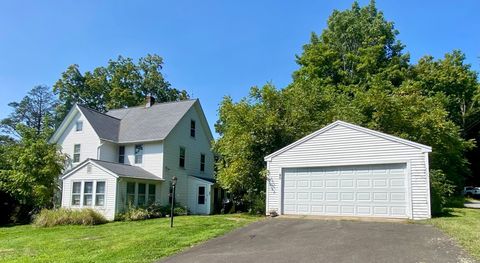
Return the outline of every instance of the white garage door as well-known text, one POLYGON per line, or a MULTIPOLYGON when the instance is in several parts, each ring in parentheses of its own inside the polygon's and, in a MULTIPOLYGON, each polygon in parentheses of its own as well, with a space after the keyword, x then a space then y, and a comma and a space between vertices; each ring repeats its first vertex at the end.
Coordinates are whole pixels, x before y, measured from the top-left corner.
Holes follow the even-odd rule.
POLYGON ((370 216, 403 218, 408 217, 407 187, 406 164, 386 164, 382 165, 348 166, 319 168, 297 168, 284 170, 283 209, 283 214, 314 215, 359 216, 370 216))

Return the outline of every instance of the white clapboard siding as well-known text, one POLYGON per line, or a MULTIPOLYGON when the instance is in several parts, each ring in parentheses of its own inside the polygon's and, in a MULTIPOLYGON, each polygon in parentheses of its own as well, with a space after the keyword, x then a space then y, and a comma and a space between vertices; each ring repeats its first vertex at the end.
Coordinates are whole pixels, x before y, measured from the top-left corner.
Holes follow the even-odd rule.
POLYGON ((269 171, 267 182, 267 212, 274 210, 280 212, 281 207, 281 176, 283 168, 310 167, 318 167, 388 163, 406 163, 409 170, 411 198, 413 219, 422 219, 430 217, 428 176, 426 160, 426 152, 419 148, 396 141, 390 140, 342 125, 337 125, 321 133, 275 156, 271 160, 267 160, 267 167, 269 171))
MULTIPOLYGON (((125 164, 127 164, 141 167, 147 171, 152 173, 162 178, 163 178, 163 155, 164 151, 162 142, 150 142, 148 143, 142 143, 128 144, 124 145, 125 147, 125 164), (138 164, 135 164, 135 154, 134 149, 137 144, 143 145, 143 152, 142 163, 138 164)), ((117 152, 118 155, 118 149, 117 152)))
MULTIPOLYGON (((62 203, 62 207, 67 208, 92 208, 96 210, 105 216, 109 220, 113 220, 115 216, 116 210, 116 201, 117 179, 112 175, 104 170, 100 168, 95 165, 91 165, 91 172, 88 172, 87 165, 86 165, 80 169, 63 180, 62 203), (74 181, 93 181, 106 181, 105 192, 105 207, 89 206, 72 206, 72 187, 74 181)), ((93 197, 93 204, 95 200, 93 197)))
MULTIPOLYGON (((188 195, 196 195, 196 192, 190 193, 188 185, 188 176, 191 175, 209 178, 213 178, 214 160, 209 137, 207 134, 208 124, 202 124, 201 118, 203 117, 197 102, 185 115, 167 137, 164 142, 165 183, 162 186, 161 193, 168 193, 169 189, 169 184, 173 175, 178 178, 176 190, 176 200, 184 205, 188 205, 188 195), (179 161, 180 147, 185 147, 186 151, 185 168, 179 168, 179 161), (194 139, 190 135, 190 124, 192 119, 196 122, 196 135, 194 139), (202 153, 206 155, 205 166, 205 172, 200 172, 200 156, 202 153)), ((168 203, 168 195, 162 195, 162 203, 168 203)))
POLYGON ((97 152, 99 149, 100 143, 100 139, 86 118, 82 114, 77 111, 73 119, 62 134, 57 142, 61 149, 62 153, 66 153, 72 162, 73 158, 74 144, 80 144, 80 162, 74 163, 69 162, 67 165, 66 170, 68 170, 72 168, 78 164, 89 158, 97 159, 97 152), (82 131, 76 131, 76 121, 83 121, 83 127, 82 131))

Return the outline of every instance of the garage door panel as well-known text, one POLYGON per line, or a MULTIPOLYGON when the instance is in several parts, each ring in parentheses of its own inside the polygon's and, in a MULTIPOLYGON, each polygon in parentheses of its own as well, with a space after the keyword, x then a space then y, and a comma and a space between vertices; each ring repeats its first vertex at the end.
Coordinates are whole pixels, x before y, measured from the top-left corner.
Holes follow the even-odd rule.
POLYGON ((284 173, 283 214, 320 215, 341 215, 364 216, 407 217, 408 209, 405 164, 390 164, 385 165, 375 165, 315 168, 287 169, 284 173))

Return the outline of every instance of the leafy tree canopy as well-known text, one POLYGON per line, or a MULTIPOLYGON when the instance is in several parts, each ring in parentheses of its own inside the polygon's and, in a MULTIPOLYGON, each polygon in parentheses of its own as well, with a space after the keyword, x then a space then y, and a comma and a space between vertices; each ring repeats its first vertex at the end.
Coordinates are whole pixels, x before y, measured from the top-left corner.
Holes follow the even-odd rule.
POLYGON ((28 94, 19 102, 12 102, 7 105, 13 108, 13 112, 6 118, 0 121, 1 132, 15 137, 19 136, 17 125, 21 124, 34 129, 37 135, 41 133, 45 130, 53 127, 53 123, 45 121, 48 119, 53 120, 55 115, 56 99, 48 86, 37 86, 28 92, 28 94), (46 127, 47 123, 51 126, 46 127))
POLYGON ((236 103, 226 96, 220 106, 216 129, 220 136, 213 149, 219 154, 218 165, 218 177, 220 184, 228 189, 245 202, 252 205, 257 197, 263 195, 265 182, 265 156, 338 119, 353 123, 432 146, 431 167, 442 181, 434 185, 461 185, 469 170, 465 152, 474 147, 474 141, 462 136, 463 121, 478 111, 478 100, 479 88, 476 74, 464 62, 464 55, 456 51, 437 61, 425 56, 417 65, 410 64, 408 54, 403 53, 404 46, 396 39, 397 33, 392 22, 387 21, 372 1, 367 7, 361 7, 355 2, 350 10, 333 12, 328 21, 328 25, 321 35, 312 34, 310 42, 304 46, 302 54, 296 57, 300 68, 294 72, 292 84, 280 90, 269 84, 260 89, 253 87, 249 96, 236 103))
POLYGON ((165 80, 161 72, 163 65, 163 60, 159 55, 148 55, 141 58, 136 62, 131 59, 120 56, 115 60, 110 60, 106 66, 96 68, 92 71, 88 71, 82 74, 79 69, 79 65, 73 65, 69 66, 62 76, 54 85, 54 91, 59 97, 60 102, 58 110, 59 114, 58 119, 62 120, 70 108, 76 103, 82 104, 86 106, 103 112, 110 109, 134 106, 136 106, 144 102, 146 96, 151 95, 160 102, 180 100, 188 98, 188 93, 184 90, 179 90, 171 87, 170 83, 165 80))

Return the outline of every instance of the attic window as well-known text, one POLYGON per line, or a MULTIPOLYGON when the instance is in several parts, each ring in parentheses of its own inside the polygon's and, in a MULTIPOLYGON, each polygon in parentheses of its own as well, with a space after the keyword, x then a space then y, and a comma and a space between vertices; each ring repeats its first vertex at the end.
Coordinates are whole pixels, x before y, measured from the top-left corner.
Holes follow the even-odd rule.
POLYGON ((191 120, 191 124, 190 133, 191 137, 195 138, 196 126, 196 124, 194 120, 191 120))
POLYGON ((76 124, 76 131, 82 131, 83 129, 83 121, 77 121, 76 124))

